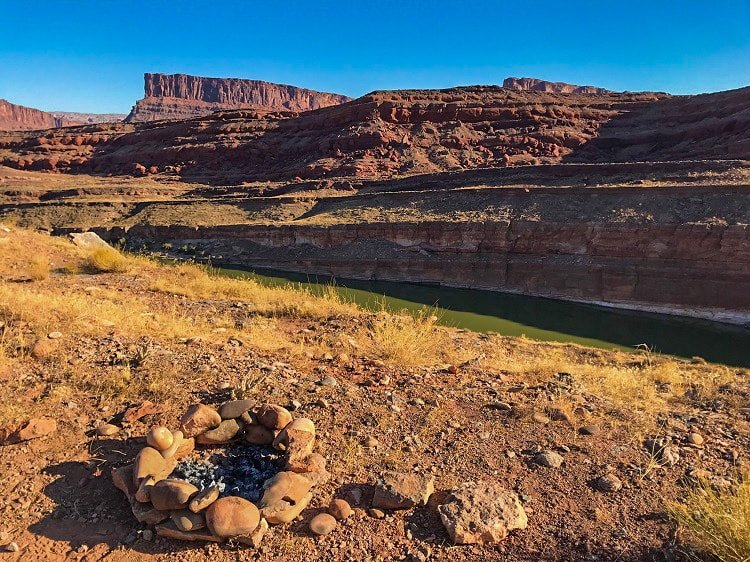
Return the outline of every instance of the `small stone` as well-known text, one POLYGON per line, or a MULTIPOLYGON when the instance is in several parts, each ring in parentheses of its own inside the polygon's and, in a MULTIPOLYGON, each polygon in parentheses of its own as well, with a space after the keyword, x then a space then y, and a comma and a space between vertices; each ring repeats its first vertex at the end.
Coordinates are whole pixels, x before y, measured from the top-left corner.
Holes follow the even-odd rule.
POLYGON ((351 516, 353 512, 351 507, 348 502, 342 499, 334 499, 329 505, 328 509, 328 513, 336 519, 339 520, 344 520, 351 516))
POLYGON ((363 443, 366 448, 373 448, 377 447, 380 443, 379 442, 376 438, 372 436, 369 436, 365 438, 364 443, 363 443))
POLYGON ((339 385, 338 381, 335 377, 329 376, 330 377, 326 377, 320 381, 321 386, 330 387, 335 387, 339 385))
POLYGON ((220 492, 217 486, 210 486, 203 489, 190 500, 189 507, 190 511, 197 513, 204 510, 219 498, 220 492))
POLYGON ((700 433, 692 432, 688 434, 686 439, 687 443, 696 446, 702 446, 704 442, 704 438, 700 433))
POLYGON ((173 435, 168 428, 162 426, 158 426, 151 429, 146 436, 146 441, 149 446, 159 451, 164 451, 170 448, 174 441, 173 435))
POLYGON ((149 529, 145 529, 142 533, 142 537, 145 541, 149 542, 153 540, 153 531, 149 529))
POLYGON ((132 423, 148 415, 155 415, 163 412, 163 407, 153 403, 149 400, 142 402, 139 406, 135 406, 127 409, 123 415, 123 422, 132 423))
POLYGON ((5 550, 8 552, 17 552, 19 551, 19 547, 17 543, 13 542, 12 542, 5 546, 5 550))
POLYGON ((96 433, 100 436, 112 436, 118 433, 121 429, 117 426, 109 423, 101 423, 97 428, 96 433))
POLYGON ((62 333, 58 331, 54 331, 49 333, 47 337, 52 340, 54 340, 59 339, 63 337, 62 333))
POLYGON ((33 418, 28 422, 18 431, 17 436, 19 441, 25 441, 39 438, 53 433, 57 431, 57 423, 55 419, 42 417, 43 418, 33 418))
POLYGON ((243 400, 236 400, 224 403, 219 409, 219 414, 223 420, 238 418, 253 408, 255 404, 255 400, 245 399, 243 400))
POLYGON ((550 419, 549 417, 539 412, 534 412, 533 416, 532 414, 532 419, 537 423, 545 424, 549 424, 551 420, 550 419))
POLYGON ((242 424, 235 419, 228 419, 221 422, 218 427, 209 430, 195 437, 196 443, 206 445, 216 445, 229 443, 240 431, 243 427, 242 424))
POLYGON ((258 527, 260 520, 260 514, 256 506, 247 500, 234 496, 227 496, 217 500, 210 505, 206 512, 206 520, 209 530, 216 536, 225 538, 250 534, 258 527))
POLYGON ((170 518, 181 531, 192 531, 201 529, 206 527, 206 523, 204 515, 201 513, 197 513, 187 509, 180 510, 171 512, 170 518))
POLYGON ((386 516, 385 515, 384 511, 381 510, 376 508, 371 508, 367 510, 368 515, 376 519, 382 519, 386 516))
POLYGON ((155 509, 162 511, 179 510, 186 507, 194 495, 198 493, 198 489, 187 481, 175 479, 168 479, 157 482, 150 490, 150 499, 155 509))
POLYGON ((181 429, 185 437, 194 437, 208 430, 218 427, 222 421, 221 417, 217 411, 210 407, 203 404, 195 404, 190 406, 180 420, 181 429))
POLYGON ((281 406, 269 404, 264 404, 256 413, 258 423, 270 429, 282 429, 293 420, 290 412, 281 406))
POLYGON ((572 415, 565 410, 558 408, 553 408, 549 410, 549 417, 554 421, 562 421, 566 422, 571 423, 573 419, 572 415))
POLYGON ((550 468, 559 468, 563 464, 564 460, 562 456, 557 453, 553 451, 545 451, 538 454, 534 457, 534 463, 550 468))
POLYGON ((622 489, 623 485, 621 480, 615 474, 606 474, 596 479, 594 483, 595 489, 601 492, 608 493, 616 492, 622 489))
POLYGON ((372 507, 386 509, 408 509, 413 507, 426 505, 434 490, 434 475, 424 476, 413 473, 386 472, 376 481, 372 507))
POLYGON ((172 437, 172 444, 167 448, 161 451, 162 457, 166 459, 174 457, 179 448, 183 445, 183 441, 184 439, 182 431, 178 430, 171 433, 172 437))
POLYGON ((337 525, 337 520, 332 515, 325 513, 321 513, 310 519, 309 527, 312 532, 317 535, 326 535, 333 531, 337 525))
POLYGON ((288 406, 287 405, 287 409, 290 411, 296 411, 302 408, 302 404, 300 401, 296 400, 292 400, 288 406))
POLYGON ((590 424, 579 427, 579 434, 584 435, 594 435, 599 433, 600 429, 597 425, 590 424))

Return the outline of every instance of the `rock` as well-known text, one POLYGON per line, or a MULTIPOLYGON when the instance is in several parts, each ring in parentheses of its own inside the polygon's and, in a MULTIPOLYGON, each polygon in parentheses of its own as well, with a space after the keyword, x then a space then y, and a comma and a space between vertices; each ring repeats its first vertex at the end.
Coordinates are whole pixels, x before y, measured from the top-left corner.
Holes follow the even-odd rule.
POLYGON ((180 420, 181 429, 185 437, 194 437, 208 430, 218 427, 222 421, 221 417, 217 411, 210 407, 203 404, 195 404, 190 406, 180 420))
MULTIPOLYGON (((172 457, 164 457, 167 458, 172 458, 178 460, 185 457, 189 455, 194 451, 195 447, 195 438, 183 438, 181 443, 177 448, 172 457)), ((182 433, 178 431, 177 433, 182 433)))
POLYGON ((155 525, 164 521, 170 517, 168 512, 159 510, 146 503, 142 503, 135 501, 131 501, 131 511, 138 522, 150 525, 155 525))
POLYGON ((146 436, 146 441, 149 446, 159 451, 164 451, 170 448, 174 441, 173 435, 168 428, 162 426, 158 426, 151 429, 146 436))
MULTIPOLYGON (((42 417, 40 418, 33 418, 26 423, 22 428, 17 431, 16 438, 16 442, 28 441, 49 435, 57 431, 57 423, 55 419, 42 417)), ((11 435, 11 441, 13 438, 11 435)))
POLYGON ((457 544, 483 544, 500 542, 508 536, 509 532, 515 529, 526 529, 528 521, 527 516, 516 493, 507 490, 495 482, 466 483, 450 494, 447 503, 438 507, 441 520, 452 541, 457 544))
POLYGON ((179 529, 173 521, 169 521, 168 523, 156 526, 156 531, 157 535, 167 538, 186 541, 197 541, 218 542, 222 542, 223 539, 214 535, 206 530, 202 530, 186 532, 179 529))
POLYGON ((562 456, 557 453, 553 451, 544 451, 534 456, 534 462, 539 465, 550 468, 558 468, 563 465, 564 460, 562 456))
POLYGON ((255 404, 255 400, 245 399, 243 400, 235 400, 224 403, 219 409, 219 414, 223 420, 238 418, 253 408, 255 404))
POLYGON ((597 425, 590 424, 579 427, 579 434, 584 435, 594 435, 599 433, 600 429, 597 425))
POLYGON ((149 542, 153 540, 153 533, 154 532, 149 529, 145 529, 142 533, 142 537, 145 541, 149 542))
POLYGON ((344 520, 351 516, 353 512, 351 507, 348 502, 342 499, 333 499, 329 505, 328 509, 328 513, 336 519, 339 520, 344 520))
POLYGON ((170 514, 170 518, 181 531, 195 531, 206 527, 206 521, 204 515, 201 513, 197 513, 187 509, 181 509, 183 510, 174 511, 170 514))
POLYGON ((261 425, 249 425, 245 427, 245 440, 249 443, 257 445, 271 445, 275 439, 275 435, 274 431, 261 425))
POLYGON ((554 421, 562 421, 570 423, 573 421, 572 415, 566 411, 560 408, 553 408, 549 410, 549 417, 554 421))
POLYGON ((155 404, 150 401, 144 401, 139 406, 128 408, 123 415, 123 422, 132 423, 148 415, 153 415, 163 413, 163 407, 155 404))
POLYGON ((219 498, 220 492, 217 486, 210 486, 199 491, 190 501, 189 506, 190 511, 197 513, 205 509, 219 498))
POLYGON ((229 443, 242 429, 242 424, 235 419, 228 419, 221 422, 218 427, 204 432, 196 436, 195 439, 198 444, 209 445, 217 445, 229 443))
POLYGON ((326 535, 333 531, 337 525, 337 520, 332 515, 325 513, 320 513, 311 519, 309 523, 309 527, 312 533, 316 535, 326 535))
POLYGON ((408 509, 413 507, 426 505, 434 490, 434 476, 430 475, 426 476, 410 473, 386 472, 376 481, 372 507, 383 509, 408 509))
POLYGON ((84 232, 82 233, 72 233, 69 235, 74 245, 85 250, 107 249, 111 249, 113 248, 94 232, 84 232))
POLYGON ((163 511, 178 510, 185 509, 193 496, 198 493, 198 489, 187 481, 175 479, 165 479, 157 482, 150 490, 150 498, 151 502, 155 508, 163 511))
POLYGON ((15 542, 11 542, 5 546, 4 549, 6 552, 10 552, 12 553, 17 552, 19 551, 19 547, 17 543, 15 542))
POLYGON ((120 428, 112 424, 108 423, 103 423, 98 426, 96 431, 97 435, 102 436, 112 436, 116 434, 120 431, 120 428))
POLYGON ((59 339, 63 337, 62 333, 58 331, 55 331, 48 333, 47 338, 53 340, 59 339))
POLYGON ((206 512, 206 520, 209 530, 216 536, 225 538, 250 534, 258 527, 260 520, 260 513, 254 504, 242 498, 234 496, 226 496, 218 499, 209 506, 206 512))
POLYGON ((595 489, 601 492, 608 493, 616 492, 622 489, 623 483, 615 474, 606 474, 596 479, 594 483, 595 489))
POLYGON ((379 442, 376 438, 372 436, 367 436, 364 441, 363 444, 366 448, 373 448, 377 447, 380 443, 379 442))
POLYGON ((649 438, 644 441, 644 445, 651 455, 656 459, 659 464, 667 466, 674 466, 680 461, 679 449, 672 444, 670 439, 664 438, 649 438))
POLYGON ((262 540, 269 528, 268 522, 263 518, 261 518, 258 527, 248 536, 240 536, 235 539, 239 542, 256 548, 260 546, 262 540))
POLYGON ((550 418, 542 413, 538 412, 534 412, 532 416, 533 421, 537 423, 546 424, 550 423, 550 418))
POLYGON ((339 385, 338 381, 335 377, 329 376, 321 380, 320 383, 321 386, 330 387, 335 387, 339 385))
POLYGON ((281 471, 263 484, 264 492, 259 504, 263 516, 272 524, 287 523, 293 520, 307 505, 312 497, 310 490, 312 486, 312 482, 304 476, 290 471, 281 471))
POLYGON ((270 429, 281 429, 288 425, 292 420, 292 416, 290 412, 281 406, 269 404, 265 404, 260 407, 256 413, 258 423, 270 429))
POLYGON ((170 446, 165 449, 160 451, 163 458, 167 459, 174 457, 178 450, 182 446, 184 438, 182 431, 178 430, 171 433, 172 438, 172 442, 170 446))
POLYGON ((172 472, 176 463, 174 458, 168 459, 164 459, 159 451, 151 447, 143 447, 134 460, 133 471, 134 483, 136 487, 140 485, 141 479, 151 476, 157 481, 164 479, 172 472))
POLYGON ((152 488, 156 482, 153 477, 149 476, 150 477, 143 478, 135 494, 135 500, 144 503, 150 502, 150 493, 152 488))
POLYGON ((326 461, 324 457, 317 453, 313 453, 302 459, 289 459, 284 469, 303 474, 316 486, 323 484, 330 479, 330 474, 326 468, 326 461))
POLYGON ((277 449, 286 451, 288 463, 293 464, 304 461, 313 451, 315 440, 315 427, 313 422, 306 418, 297 418, 283 428, 273 441, 272 446, 277 449))
POLYGON ((371 508, 367 510, 368 515, 376 519, 383 519, 385 516, 385 512, 379 509, 375 508, 371 508))
POLYGON ((116 488, 123 492, 129 500, 132 500, 136 494, 137 488, 134 482, 134 468, 133 463, 122 467, 113 468, 111 472, 112 481, 116 488))
POLYGON ((702 446, 704 442, 704 438, 701 434, 694 432, 690 432, 687 437, 686 440, 688 444, 696 446, 702 446))

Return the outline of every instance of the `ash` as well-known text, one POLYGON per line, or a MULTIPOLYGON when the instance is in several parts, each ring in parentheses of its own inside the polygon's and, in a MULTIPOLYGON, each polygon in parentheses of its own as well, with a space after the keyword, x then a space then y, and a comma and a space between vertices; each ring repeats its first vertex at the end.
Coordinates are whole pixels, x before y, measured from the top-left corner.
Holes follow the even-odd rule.
POLYGON ((223 495, 239 496, 253 502, 259 502, 263 492, 262 487, 264 482, 283 469, 284 460, 281 454, 268 447, 245 444, 229 445, 219 453, 215 453, 206 459, 187 458, 180 461, 172 473, 174 477, 183 479, 202 489, 215 485, 223 495))

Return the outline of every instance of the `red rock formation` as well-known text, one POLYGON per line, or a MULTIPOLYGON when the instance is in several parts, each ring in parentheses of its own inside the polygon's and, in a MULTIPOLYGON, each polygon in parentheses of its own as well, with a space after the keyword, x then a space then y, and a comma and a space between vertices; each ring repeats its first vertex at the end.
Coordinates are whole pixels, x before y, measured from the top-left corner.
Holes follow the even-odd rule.
POLYGON ((64 118, 59 118, 50 113, 36 109, 14 104, 0 98, 0 130, 15 131, 47 129, 51 128, 79 124, 75 122, 64 118))
POLYGON ((165 119, 181 119, 207 115, 213 112, 229 109, 254 108, 277 111, 288 111, 303 112, 339 104, 349 100, 346 96, 321 92, 293 86, 277 84, 254 80, 227 78, 210 78, 179 74, 168 75, 145 73, 145 98, 139 101, 125 120, 129 122, 150 121, 165 119))
POLYGON ((552 82, 534 78, 521 78, 509 77, 504 80, 503 85, 504 88, 512 89, 518 91, 535 91, 551 93, 599 94, 609 93, 611 91, 602 88, 591 86, 580 86, 559 82, 552 82))

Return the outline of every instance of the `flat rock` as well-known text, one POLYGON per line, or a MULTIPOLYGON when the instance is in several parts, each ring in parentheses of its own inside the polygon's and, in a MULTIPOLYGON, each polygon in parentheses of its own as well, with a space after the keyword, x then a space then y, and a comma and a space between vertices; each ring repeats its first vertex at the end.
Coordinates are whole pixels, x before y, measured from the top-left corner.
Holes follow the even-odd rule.
POLYGON ((452 541, 456 544, 483 544, 500 542, 508 536, 509 532, 515 529, 525 529, 529 521, 517 495, 494 482, 466 483, 450 494, 447 503, 438 507, 441 520, 452 541))
POLYGON ((412 473, 386 472, 375 483, 375 491, 372 503, 372 507, 383 509, 408 509, 413 507, 426 505, 434 490, 434 475, 425 476, 412 473))
POLYGON ((286 523, 292 521, 307 505, 312 497, 310 490, 312 486, 312 482, 304 476, 290 471, 282 471, 264 483, 264 492, 259 504, 262 514, 271 524, 286 523))
POLYGON ((150 525, 155 525, 169 519, 169 512, 158 510, 149 504, 132 501, 131 504, 131 511, 138 522, 150 525))
POLYGON ((191 500, 188 507, 192 512, 197 513, 204 510, 219 498, 220 492, 217 486, 210 486, 198 492, 191 500))
POLYGON ((57 423, 55 419, 42 417, 40 418, 34 418, 30 420, 22 427, 17 432, 17 442, 27 441, 43 437, 51 434, 57 431, 57 423))
POLYGON ((214 535, 206 530, 190 531, 188 532, 180 530, 173 521, 170 521, 162 525, 156 525, 156 531, 157 535, 167 538, 188 541, 222 542, 223 539, 214 535))
POLYGON ((196 443, 206 445, 219 445, 228 443, 233 440, 242 429, 242 423, 235 419, 228 419, 222 421, 216 428, 208 430, 200 434, 195 437, 196 443))
POLYGON ((117 426, 109 423, 101 423, 97 428, 96 432, 98 436, 102 436, 106 437, 116 435, 121 429, 117 426))
POLYGON ((222 405, 218 411, 223 420, 238 418, 250 410, 255 406, 255 400, 245 399, 243 400, 236 400, 227 402, 222 405))
POLYGON ((123 422, 132 423, 148 415, 153 415, 163 413, 163 407, 150 401, 144 401, 139 406, 135 406, 127 409, 123 415, 123 422))
POLYGON ((198 493, 198 489, 187 481, 175 479, 168 479, 157 482, 150 490, 150 499, 153 505, 157 509, 166 511, 173 510, 180 510, 186 508, 193 496, 198 493))
POLYGON ((222 421, 221 417, 216 410, 203 404, 194 404, 189 407, 185 414, 181 417, 180 422, 181 429, 185 437, 194 437, 208 430, 218 427, 222 421))
POLYGON ((247 535, 255 531, 260 522, 260 514, 256 506, 247 500, 234 496, 227 496, 217 500, 210 505, 206 512, 206 519, 209 530, 216 536, 228 538, 240 535, 247 535))

